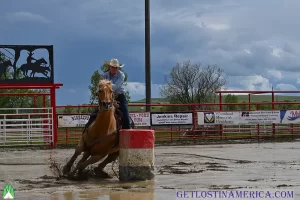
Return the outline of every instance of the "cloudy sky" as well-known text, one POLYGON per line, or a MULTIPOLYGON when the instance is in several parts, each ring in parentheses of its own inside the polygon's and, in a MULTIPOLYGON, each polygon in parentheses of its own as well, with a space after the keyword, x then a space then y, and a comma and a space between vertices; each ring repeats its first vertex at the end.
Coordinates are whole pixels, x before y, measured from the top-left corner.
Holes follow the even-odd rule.
MULTIPOLYGON (((188 60, 205 64, 217 64, 224 69, 229 78, 228 89, 260 90, 269 90, 272 86, 278 90, 292 90, 300 87, 300 36, 300 0, 294 0, 185 0, 151 0, 151 39, 152 97, 159 97, 159 86, 164 82, 164 76, 176 62, 188 60)), ((89 93, 88 87, 92 73, 100 67, 104 60, 118 58, 120 62, 125 64, 125 69, 129 76, 128 88, 134 101, 145 97, 144 52, 144 1, 140 0, 123 1, 119 0, 17 0, 1 1, 0 14, 0 21, 1 25, 0 38, 1 44, 37 44, 54 45, 55 71, 55 82, 65 84, 62 88, 58 90, 57 105, 88 103, 89 93)))

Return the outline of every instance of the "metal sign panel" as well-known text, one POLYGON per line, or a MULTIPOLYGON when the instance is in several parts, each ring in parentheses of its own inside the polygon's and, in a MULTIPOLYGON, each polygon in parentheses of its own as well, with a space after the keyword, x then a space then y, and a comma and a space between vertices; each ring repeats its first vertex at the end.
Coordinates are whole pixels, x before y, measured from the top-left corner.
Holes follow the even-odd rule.
POLYGON ((0 84, 54 84, 53 51, 53 46, 41 45, 0 45, 0 84))

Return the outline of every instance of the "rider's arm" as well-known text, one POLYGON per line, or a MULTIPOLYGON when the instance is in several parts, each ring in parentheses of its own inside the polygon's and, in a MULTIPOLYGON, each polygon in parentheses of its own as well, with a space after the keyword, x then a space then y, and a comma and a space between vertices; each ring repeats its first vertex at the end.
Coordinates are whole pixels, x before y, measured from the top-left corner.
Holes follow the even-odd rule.
POLYGON ((109 78, 109 77, 108 73, 104 73, 102 76, 103 78, 108 80, 109 78))
POLYGON ((119 73, 118 79, 116 81, 112 86, 112 88, 115 92, 115 90, 121 88, 122 84, 123 85, 125 78, 125 77, 124 73, 119 73))

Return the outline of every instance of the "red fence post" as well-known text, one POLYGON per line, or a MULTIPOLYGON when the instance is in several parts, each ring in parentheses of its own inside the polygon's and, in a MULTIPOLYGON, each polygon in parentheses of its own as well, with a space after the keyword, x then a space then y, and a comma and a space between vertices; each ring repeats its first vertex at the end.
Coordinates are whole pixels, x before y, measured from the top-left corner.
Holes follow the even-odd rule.
POLYGON ((259 143, 260 140, 260 125, 258 123, 257 128, 257 137, 259 143))
MULTIPOLYGON (((222 104, 222 94, 220 91, 219 96, 219 108, 221 112, 223 107, 222 104)), ((223 126, 221 123, 219 126, 219 131, 220 139, 223 139, 223 126)))
POLYGON ((192 110, 194 114, 193 121, 193 140, 195 145, 196 143, 196 132, 195 134, 196 128, 196 123, 199 121, 195 119, 198 119, 196 118, 197 114, 196 110, 195 105, 192 105, 192 110))
MULTIPOLYGON (((275 99, 274 95, 274 91, 272 91, 272 110, 275 110, 275 104, 274 103, 275 99)), ((272 135, 274 138, 275 134, 275 125, 276 124, 272 123, 272 135)))
POLYGON ((51 146, 54 148, 56 147, 57 139, 57 121, 56 104, 56 89, 53 85, 53 87, 51 87, 50 91, 51 97, 50 95, 50 99, 52 110, 53 115, 52 117, 53 121, 52 125, 53 123, 53 141, 51 146))

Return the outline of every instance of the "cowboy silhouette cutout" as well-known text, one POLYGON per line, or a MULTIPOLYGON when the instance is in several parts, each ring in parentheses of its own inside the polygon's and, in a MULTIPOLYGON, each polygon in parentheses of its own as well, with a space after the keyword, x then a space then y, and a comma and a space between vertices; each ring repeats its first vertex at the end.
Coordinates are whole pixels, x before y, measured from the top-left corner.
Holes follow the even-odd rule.
POLYGON ((28 54, 28 56, 26 60, 27 60, 27 64, 32 64, 32 60, 36 60, 35 61, 37 60, 31 56, 33 56, 35 54, 30 51, 28 54))

